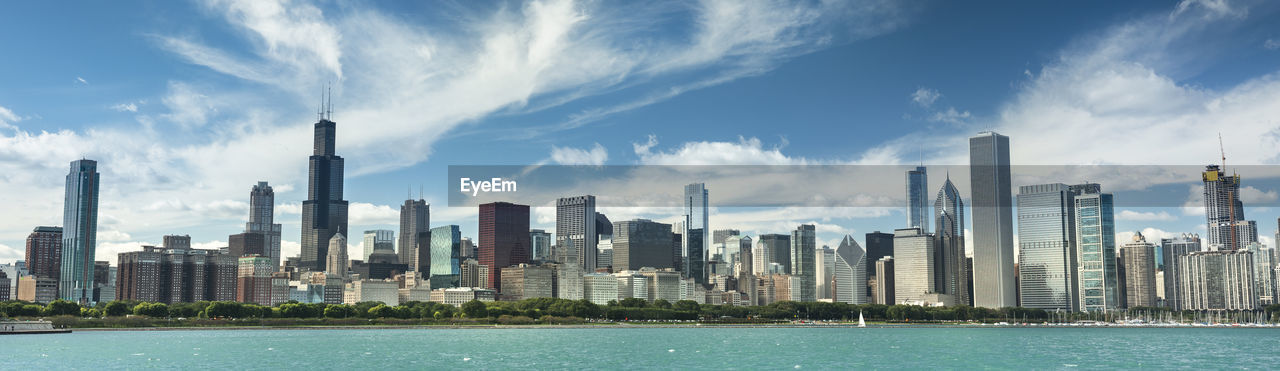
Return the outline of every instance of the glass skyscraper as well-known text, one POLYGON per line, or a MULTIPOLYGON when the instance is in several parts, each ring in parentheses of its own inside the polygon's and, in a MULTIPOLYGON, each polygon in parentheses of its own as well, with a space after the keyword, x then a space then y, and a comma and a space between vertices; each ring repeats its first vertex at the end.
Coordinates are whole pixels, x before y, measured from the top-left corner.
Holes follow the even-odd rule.
POLYGON ((816 270, 815 266, 816 244, 816 225, 806 224, 798 227, 792 232, 791 239, 792 262, 791 273, 794 279, 800 280, 799 292, 791 292, 794 300, 805 302, 816 301, 816 270))
POLYGON ((1022 307, 1072 311, 1078 309, 1075 277, 1076 269, 1074 195, 1066 184, 1057 183, 1021 186, 1017 197, 1018 213, 1019 263, 1019 291, 1022 307))
POLYGON ((336 234, 348 235, 348 201, 343 200, 344 159, 335 153, 336 131, 336 123, 330 120, 327 114, 323 114, 318 122, 314 125, 313 144, 313 155, 309 157, 308 190, 308 198, 303 203, 301 233, 301 256, 299 268, 312 271, 323 271, 330 239, 336 234))
POLYGON ((245 233, 257 233, 263 235, 266 253, 271 259, 274 266, 279 269, 282 257, 280 250, 282 225, 274 222, 274 193, 272 188, 266 181, 260 181, 251 189, 250 216, 245 228, 245 233))
POLYGON ((1113 206, 1113 196, 1108 193, 1100 193, 1096 188, 1074 196, 1078 270, 1079 274, 1078 283, 1080 310, 1089 311, 1116 309, 1120 307, 1119 282, 1116 251, 1113 206))
MULTIPOLYGON (((993 132, 984 132, 969 139, 970 152, 971 207, 973 215, 973 306, 991 308, 1011 307, 1016 305, 1014 278, 1014 264, 1011 181, 1010 168, 1009 138, 993 132)), ((895 256, 895 269, 901 262, 901 257, 895 256)))
POLYGON ((401 207, 400 214, 400 234, 398 252, 400 262, 408 265, 410 270, 419 271, 421 267, 427 266, 426 262, 418 262, 418 257, 425 256, 418 251, 418 239, 420 234, 429 230, 430 214, 429 210, 430 206, 424 199, 413 200, 410 196, 401 207))
POLYGON ((706 250, 709 245, 710 233, 707 229, 709 225, 708 204, 708 191, 702 182, 685 185, 683 206, 684 210, 684 226, 681 252, 682 262, 681 270, 683 278, 693 278, 697 283, 706 284, 707 280, 705 272, 706 250))
MULTIPOLYGON (((562 250, 572 246, 574 251, 569 253, 575 254, 572 258, 577 265, 585 270, 593 271, 596 265, 598 236, 595 203, 595 197, 591 195, 584 195, 575 197, 559 198, 556 204, 556 230, 555 235, 557 248, 562 250)), ((552 257, 562 263, 566 263, 570 259, 563 257, 552 257)))
POLYGON ((462 239, 459 225, 448 225, 431 229, 430 258, 431 256, 430 274, 432 277, 440 275, 455 275, 460 274, 461 242, 462 239))
POLYGON ((970 305, 971 301, 968 294, 970 284, 969 273, 965 266, 964 221, 964 204, 957 190, 948 176, 938 193, 934 205, 934 216, 936 227, 934 235, 936 252, 935 252, 937 283, 937 292, 953 296, 957 304, 970 305))
POLYGON ((929 230, 928 187, 926 168, 922 166, 918 166, 913 170, 907 172, 906 177, 907 182, 906 185, 907 207, 906 215, 907 219, 907 228, 919 228, 924 231, 929 230))
POLYGON ((83 159, 71 162, 70 172, 66 177, 62 250, 60 269, 59 298, 83 304, 89 304, 93 298, 94 276, 94 262, 96 250, 96 230, 99 199, 100 175, 96 170, 96 161, 83 159))

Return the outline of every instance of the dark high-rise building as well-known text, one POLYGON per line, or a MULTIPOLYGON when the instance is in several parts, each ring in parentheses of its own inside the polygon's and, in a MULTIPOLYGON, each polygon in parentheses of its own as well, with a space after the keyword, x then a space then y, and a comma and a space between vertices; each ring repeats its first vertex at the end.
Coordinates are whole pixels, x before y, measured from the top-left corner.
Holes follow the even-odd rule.
POLYGON ((907 222, 907 228, 919 228, 926 231, 929 230, 930 217, 928 211, 928 185, 926 168, 922 166, 918 166, 913 170, 908 171, 906 177, 906 186, 907 208, 906 212, 907 222))
MULTIPOLYGON (((992 132, 984 132, 970 138, 970 171, 973 230, 973 256, 974 260, 973 281, 974 291, 973 302, 976 307, 997 308, 1014 306, 1018 303, 1014 281, 1014 260, 1012 202, 1012 191, 1010 167, 1009 137, 992 132)), ((902 265, 900 257, 895 257, 895 269, 902 265)), ((900 273, 896 278, 900 281, 903 277, 900 273)))
POLYGON ((348 235, 348 201, 343 200, 344 159, 335 153, 336 131, 336 123, 330 120, 327 114, 322 114, 319 120, 314 126, 313 145, 313 155, 309 157, 308 198, 303 203, 301 233, 301 250, 300 269, 312 271, 324 271, 329 241, 336 234, 348 235))
POLYGON ((1179 265, 1181 262, 1180 257, 1195 252, 1202 251, 1201 240, 1198 235, 1185 233, 1177 237, 1161 240, 1162 258, 1164 262, 1164 278, 1165 304, 1175 310, 1184 310, 1183 292, 1182 281, 1179 276, 1184 274, 1185 269, 1179 265))
POLYGON ((279 269, 282 257, 280 250, 282 225, 274 223, 274 193, 268 182, 260 181, 252 188, 250 196, 250 216, 245 228, 245 233, 255 233, 263 235, 264 249, 261 255, 270 257, 275 269, 279 269))
POLYGON ((487 287, 501 293, 501 269, 523 263, 528 263, 530 246, 529 223, 530 219, 529 206, 503 202, 497 202, 479 205, 479 256, 480 264, 486 267, 489 273, 487 277, 487 287))
MULTIPOLYGON (((575 251, 567 252, 575 254, 578 265, 585 270, 594 271, 596 264, 598 236, 597 225, 597 214, 595 210, 595 197, 591 195, 586 195, 558 199, 556 205, 556 228, 555 237, 557 247, 562 250, 570 247, 575 251)), ((556 257, 560 263, 565 263, 568 259, 556 257)))
POLYGON ((615 271, 632 270, 638 270, 642 267, 665 268, 674 268, 673 249, 671 248, 673 237, 670 225, 643 219, 632 220, 613 223, 613 266, 615 271))
POLYGON ((237 262, 235 257, 213 250, 143 246, 143 251, 119 253, 116 286, 116 299, 171 303, 205 301, 233 301, 236 296, 236 282, 237 262))
MULTIPOLYGON (((815 266, 816 244, 816 225, 807 224, 798 226, 791 236, 791 268, 790 272, 794 278, 800 281, 798 292, 793 289, 792 294, 793 300, 805 302, 816 301, 816 270, 815 266)), ((862 280, 865 282, 865 272, 862 280)), ((866 264, 859 261, 858 264, 866 264)))
POLYGON ((28 274, 40 277, 49 278, 60 277, 61 273, 62 246, 63 232, 61 227, 40 226, 35 228, 26 241, 26 258, 28 274))
POLYGON ((66 176, 62 252, 58 289, 60 299, 86 304, 92 302, 94 260, 96 251, 96 231, 98 211, 100 174, 96 170, 96 161, 84 159, 71 162, 70 173, 66 176))
MULTIPOLYGON (((792 272, 791 240, 789 235, 777 234, 763 234, 758 236, 756 243, 766 245, 766 250, 772 254, 770 262, 779 264, 784 272, 792 272)), ((770 268, 767 266, 758 268, 763 272, 768 273, 770 268)))
POLYGON ((263 233, 244 232, 246 233, 237 234, 229 236, 228 245, 228 253, 234 257, 241 257, 249 255, 256 255, 270 257, 268 254, 268 235, 263 233))
POLYGON ((419 252, 417 246, 417 237, 419 233, 429 231, 430 217, 429 206, 424 199, 407 199, 401 207, 400 214, 400 233, 398 251, 400 262, 409 266, 411 270, 417 270, 418 266, 427 265, 418 263, 419 252))
POLYGON ((709 206, 708 193, 704 183, 693 183, 685 186, 683 202, 684 214, 684 223, 681 269, 682 278, 693 278, 697 283, 707 285, 706 264, 707 259, 706 252, 710 245, 709 214, 708 210, 709 206))
POLYGON ((940 293, 952 295, 958 305, 969 305, 968 288, 970 280, 964 267, 965 248, 964 239, 964 204, 958 191, 950 180, 948 175, 937 195, 934 205, 935 233, 935 241, 937 265, 938 288, 940 293))
POLYGON ((893 255, 893 248, 894 234, 877 231, 865 234, 865 244, 868 263, 867 268, 867 272, 875 272, 874 262, 884 257, 893 255))
POLYGON ((170 249, 191 249, 191 239, 189 235, 165 235, 163 238, 163 247, 170 249))

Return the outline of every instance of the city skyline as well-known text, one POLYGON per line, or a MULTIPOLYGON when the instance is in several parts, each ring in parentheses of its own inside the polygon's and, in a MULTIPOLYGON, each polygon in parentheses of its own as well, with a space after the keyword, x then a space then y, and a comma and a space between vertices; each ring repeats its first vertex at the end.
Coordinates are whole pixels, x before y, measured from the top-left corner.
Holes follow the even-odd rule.
MULTIPOLYGON (((926 41, 940 29, 908 25, 817 46, 811 34, 792 35, 814 50, 790 51, 757 75, 740 76, 592 122, 563 142, 541 138, 537 148, 512 146, 522 157, 552 163, 798 163, 802 162, 961 163, 956 141, 988 127, 1012 137, 1011 161, 1079 162, 1034 133, 1049 124, 1101 125, 1121 117, 1093 101, 1057 103, 1094 113, 1092 121, 1037 123, 1023 118, 1035 111, 1036 93, 1055 91, 1080 92, 1103 86, 1083 68, 1105 66, 1133 88, 1151 87, 1192 105, 1231 95, 1268 98, 1265 63, 1277 53, 1255 35, 1249 45, 1236 44, 1197 66, 1180 59, 1153 61, 1136 52, 1119 55, 1102 54, 1103 46, 1127 46, 1144 35, 1125 34, 1126 26, 1167 31, 1174 37, 1156 51, 1183 51, 1188 41, 1228 37, 1203 28, 1231 23, 1235 33, 1263 21, 1274 10, 1264 5, 1232 4, 1224 10, 1190 3, 1177 7, 1130 4, 1132 15, 1095 22, 1101 32, 1061 26, 1044 45, 1001 61, 1018 60, 1018 66, 982 70, 1002 78, 985 80, 984 100, 966 100, 972 81, 888 80, 869 84, 875 99, 893 108, 852 117, 923 124, 906 131, 878 131, 864 139, 831 147, 819 137, 771 125, 793 116, 815 125, 837 122, 793 110, 752 120, 739 132, 618 127, 681 113, 673 108, 698 103, 727 108, 729 92, 806 75, 797 70, 838 71, 828 64, 852 60, 862 51, 890 53, 883 40, 897 38, 926 41), (1222 76, 1239 54, 1253 57, 1232 77, 1222 76), (907 137, 936 139, 928 146, 901 143, 907 137), (1158 81, 1135 79, 1141 72, 1153 72, 1158 81)), ((248 30, 250 43, 274 37, 228 18, 251 11, 238 6, 167 4, 197 20, 197 32, 220 36, 202 44, 175 35, 161 23, 139 25, 157 38, 140 41, 137 35, 105 35, 129 42, 113 61, 139 61, 159 67, 147 86, 109 87, 106 81, 139 77, 114 75, 104 70, 78 72, 65 78, 68 91, 21 96, 49 83, 16 78, 13 90, 0 93, 5 142, 22 151, 37 140, 74 144, 85 157, 100 161, 103 177, 103 219, 97 261, 145 244, 157 245, 163 234, 190 234, 198 247, 227 246, 227 236, 243 229, 248 205, 243 190, 262 180, 275 185, 283 257, 298 255, 304 172, 301 132, 309 128, 319 86, 330 78, 292 79, 293 87, 233 73, 234 62, 286 63, 281 57, 252 47, 236 49, 231 42, 242 36, 220 34, 216 27, 248 30), (259 170, 230 173, 184 157, 162 140, 154 161, 110 146, 108 134, 137 129, 141 141, 149 138, 148 126, 156 133, 175 134, 177 143, 208 152, 206 158, 263 165, 259 170), (268 152, 244 150, 241 156, 212 151, 214 141, 199 137, 202 130, 225 130, 238 121, 280 145, 268 152), (80 97, 79 115, 95 112, 104 117, 103 126, 75 123, 79 116, 59 112, 51 97, 80 97), (245 101, 261 99, 288 109, 268 110, 245 101), (273 116, 271 126, 246 116, 255 111, 273 116), (84 101, 84 90, 107 91, 102 99, 84 101), (272 86, 265 92, 250 92, 241 86, 246 83, 272 86), (228 59, 194 60, 200 50, 228 59), (180 174, 169 167, 189 169, 180 174)), ((394 229, 404 184, 434 184, 430 174, 465 158, 443 154, 466 145, 428 139, 434 157, 402 159, 369 148, 388 137, 364 115, 372 108, 360 87, 377 80, 356 71, 366 60, 342 44, 319 44, 347 54, 350 61, 318 70, 343 72, 346 80, 336 83, 337 152, 355 161, 346 179, 354 230, 394 229)), ((742 229, 748 235, 786 233, 802 223, 818 226, 818 246, 835 246, 846 233, 859 238, 872 230, 889 231, 900 226, 903 211, 802 213, 803 209, 722 210, 711 207, 709 225, 742 229)), ((4 219, 0 239, 0 263, 21 260, 23 240, 34 226, 59 224, 61 211, 55 205, 60 184, 46 180, 79 155, 62 152, 42 153, 33 163, 40 172, 26 170, 0 186, 7 194, 31 195, 6 203, 32 212, 31 223, 4 219)), ((1174 112, 1190 125, 1223 132, 1232 164, 1270 163, 1271 153, 1251 145, 1268 132, 1247 118, 1270 115, 1273 100, 1263 99, 1257 107, 1219 107, 1246 119, 1229 121, 1218 111, 1174 112)), ((1189 232, 1202 234, 1203 214, 1187 215, 1181 209, 1117 209, 1117 232, 1140 230, 1153 239, 1189 232)), ((1206 134, 1180 141, 1186 147, 1176 150, 1153 144, 1119 157, 1097 143, 1096 159, 1140 163, 1216 163, 1216 139, 1206 134)), ((604 97, 606 103, 555 105, 546 91, 532 94, 530 104, 547 109, 523 114, 540 122, 559 122, 572 115, 646 94, 642 91, 604 97)), ((477 131, 510 135, 515 125, 489 111, 477 127, 453 126, 430 132, 474 142, 477 131)), ((358 33, 339 22, 350 14, 317 5, 321 20, 285 11, 269 20, 334 21, 328 29, 338 36, 358 33)), ((546 3, 552 15, 581 13, 593 16, 577 25, 580 33, 612 15, 609 11, 566 3, 546 3)), ((437 207, 437 221, 462 226, 463 236, 476 237, 474 209, 437 207)), ((674 222, 678 215, 602 207, 600 211, 621 221, 643 216, 661 222, 674 222)), ((1246 175, 1242 197, 1274 202, 1276 189, 1246 175)), ((1276 210, 1251 210, 1262 241, 1270 246, 1276 210)), ((906 19, 931 20, 955 5, 942 4, 901 14, 906 19)), ((740 56, 718 55, 694 68, 726 72, 740 56)), ((551 227, 555 210, 533 204, 533 227, 551 227)), ((538 19, 536 13, 523 8, 506 10, 511 18, 492 22, 520 24, 538 19)), ((851 19, 802 22, 790 29, 821 31, 851 19)), ((1102 10, 1085 5, 1060 14, 1068 18, 1095 15, 1102 10)), ((705 18, 722 4, 709 3, 683 11, 705 18)), ((511 159, 479 153, 474 161, 505 163, 511 159)), ((872 97, 860 92, 824 91, 834 97, 872 97)), ((61 72, 36 68, 34 74, 49 80, 61 72)), ((1125 107, 1156 112, 1149 102, 1134 102, 1125 107)), ((730 9, 729 17, 743 17, 761 10, 730 9)), ((843 103, 811 107, 819 111, 839 112, 843 103)), ((442 188, 423 198, 442 206, 442 188)), ((19 50, 40 52, 39 46, 15 42, 19 50)), ((362 251, 359 238, 349 238, 349 251, 362 251)), ((654 80, 680 79, 677 72, 665 72, 654 80)), ((413 24, 400 19, 379 19, 389 25, 413 24)), ((725 114, 707 120, 735 120, 743 117, 725 114)), ((968 183, 956 181, 962 195, 969 195, 968 183)), ((571 29, 569 46, 582 46, 571 29)), ((18 159, 36 158, 30 152, 17 152, 18 159)), ((654 81, 645 86, 661 89, 667 83, 654 81)), ((938 189, 939 173, 926 189, 938 189)), ((316 67, 307 57, 297 63, 316 67)), ((797 82, 782 89, 806 88, 797 82)), ((1121 124, 1115 136, 1127 137, 1121 124)), ((377 15, 392 10, 370 9, 377 15)))

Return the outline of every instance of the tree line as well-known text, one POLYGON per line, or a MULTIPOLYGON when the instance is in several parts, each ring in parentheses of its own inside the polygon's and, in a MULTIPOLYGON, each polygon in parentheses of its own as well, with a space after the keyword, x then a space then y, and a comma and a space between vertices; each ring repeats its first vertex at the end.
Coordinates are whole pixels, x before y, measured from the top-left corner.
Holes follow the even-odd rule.
MULTIPOLYGON (((246 319, 259 318, 334 319, 362 318, 369 319, 396 319, 438 321, 462 318, 503 323, 521 323, 544 319, 560 322, 602 319, 616 321, 690 321, 695 320, 732 322, 736 320, 777 321, 801 320, 854 321, 861 315, 868 320, 903 322, 974 321, 996 322, 1000 321, 1041 322, 1051 320, 1091 319, 1088 313, 1051 312, 1040 309, 1013 307, 995 309, 963 306, 927 307, 908 305, 858 304, 783 301, 763 306, 743 306, 700 304, 689 300, 671 302, 661 299, 650 302, 644 299, 632 298, 611 301, 606 305, 597 305, 587 300, 573 300, 554 298, 533 298, 519 301, 488 302, 472 301, 458 307, 441 303, 414 301, 392 306, 379 302, 362 302, 351 305, 302 303, 291 301, 272 307, 236 302, 202 302, 172 304, 131 301, 113 301, 86 308, 71 301, 57 300, 45 305, 21 301, 0 302, 0 317, 21 318, 66 316, 86 318, 137 316, 172 319, 246 319)), ((1280 305, 1269 305, 1263 309, 1269 319, 1280 315, 1280 305)), ((1128 314, 1168 311, 1168 308, 1132 308, 1128 314)))

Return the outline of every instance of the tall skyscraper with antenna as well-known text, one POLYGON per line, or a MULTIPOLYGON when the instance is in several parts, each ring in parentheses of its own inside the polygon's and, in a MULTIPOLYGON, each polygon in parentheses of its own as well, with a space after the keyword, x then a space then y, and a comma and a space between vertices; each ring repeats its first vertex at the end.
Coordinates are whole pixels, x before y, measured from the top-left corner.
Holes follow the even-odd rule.
POLYGON ((343 200, 344 159, 335 153, 336 131, 336 123, 331 120, 332 108, 330 96, 324 102, 318 115, 318 122, 314 125, 313 146, 313 155, 309 157, 308 190, 308 198, 303 202, 300 268, 316 271, 324 271, 329 242, 335 234, 348 235, 348 201, 343 200))
POLYGON ((925 166, 918 166, 913 170, 908 171, 906 175, 907 183, 906 191, 907 201, 907 228, 919 228, 922 230, 928 230, 930 225, 929 218, 929 200, 927 175, 925 166))

